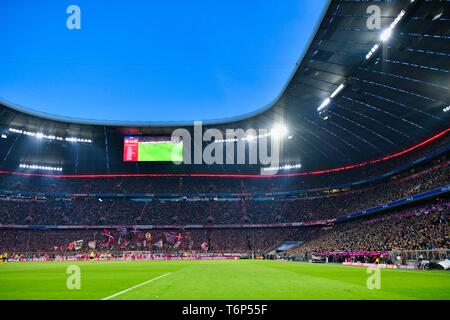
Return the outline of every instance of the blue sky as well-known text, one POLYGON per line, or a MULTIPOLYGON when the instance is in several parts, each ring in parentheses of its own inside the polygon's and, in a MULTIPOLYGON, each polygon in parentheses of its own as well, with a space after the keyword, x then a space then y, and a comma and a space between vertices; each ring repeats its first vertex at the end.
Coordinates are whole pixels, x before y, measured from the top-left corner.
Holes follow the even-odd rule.
POLYGON ((289 77, 316 27, 328 0, 204 1, 161 1, 49 0, 43 1, 27 0, 2 0, 0 4, 0 38, 2 42, 0 53, 0 98, 34 110, 57 115, 89 119, 132 121, 176 121, 203 120, 237 116, 252 112, 267 105, 277 96, 289 77), (68 30, 66 26, 67 6, 77 4, 81 10, 81 30, 68 30))

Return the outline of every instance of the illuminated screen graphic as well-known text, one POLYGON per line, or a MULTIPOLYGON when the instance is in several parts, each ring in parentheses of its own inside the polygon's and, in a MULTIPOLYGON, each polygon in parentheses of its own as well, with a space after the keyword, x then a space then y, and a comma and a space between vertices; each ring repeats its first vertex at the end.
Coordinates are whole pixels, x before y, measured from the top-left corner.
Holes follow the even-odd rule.
POLYGON ((181 138, 161 137, 128 136, 124 138, 124 146, 123 161, 128 162, 161 161, 183 162, 183 142, 181 138))

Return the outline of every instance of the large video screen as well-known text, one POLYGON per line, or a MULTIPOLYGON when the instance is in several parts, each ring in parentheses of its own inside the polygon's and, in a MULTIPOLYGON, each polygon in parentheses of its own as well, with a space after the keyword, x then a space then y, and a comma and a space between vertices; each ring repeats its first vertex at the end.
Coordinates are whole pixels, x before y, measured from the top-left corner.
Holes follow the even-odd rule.
POLYGON ((181 138, 167 137, 134 136, 126 136, 124 139, 124 148, 123 161, 128 162, 155 161, 163 161, 182 162, 183 158, 183 142, 181 138))

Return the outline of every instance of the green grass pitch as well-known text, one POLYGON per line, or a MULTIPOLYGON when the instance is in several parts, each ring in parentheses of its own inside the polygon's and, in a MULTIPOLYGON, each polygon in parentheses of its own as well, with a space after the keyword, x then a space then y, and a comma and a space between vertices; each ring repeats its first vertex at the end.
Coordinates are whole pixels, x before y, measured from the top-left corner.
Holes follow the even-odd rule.
POLYGON ((183 142, 168 142, 166 143, 145 143, 139 144, 138 151, 138 161, 174 161, 181 162, 183 159, 183 142))
POLYGON ((88 299, 99 300, 126 291, 110 299, 174 299, 178 300, 191 299, 217 299, 221 300, 236 299, 415 299, 450 299, 450 272, 442 271, 417 271, 380 269, 381 288, 369 290, 366 285, 368 275, 365 268, 336 265, 324 265, 277 261, 239 260, 235 261, 121 261, 51 262, 32 262, 0 264, 0 299, 88 299), (79 265, 81 272, 81 289, 67 290, 66 282, 69 275, 65 272, 70 264, 79 265))

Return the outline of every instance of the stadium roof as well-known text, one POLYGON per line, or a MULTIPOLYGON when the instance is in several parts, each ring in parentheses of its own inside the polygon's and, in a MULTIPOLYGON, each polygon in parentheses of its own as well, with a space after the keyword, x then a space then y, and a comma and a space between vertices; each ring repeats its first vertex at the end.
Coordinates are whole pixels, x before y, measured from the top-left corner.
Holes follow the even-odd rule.
MULTIPOLYGON (((444 111, 450 104, 450 58, 450 4, 445 1, 409 1, 332 1, 309 47, 286 87, 275 102, 257 113, 240 120, 225 119, 206 124, 220 129, 231 128, 270 128, 279 123, 287 127, 292 138, 283 143, 283 162, 301 162, 304 169, 310 170, 330 168, 365 161, 403 150, 448 128, 450 121, 450 111, 444 111), (381 29, 368 29, 368 8, 371 4, 381 8, 381 29), (382 41, 389 26, 393 26, 389 39, 382 41)), ((180 124, 151 124, 83 123, 77 120, 57 119, 41 114, 34 114, 11 103, 2 101, 0 111, 0 126, 56 135, 73 136, 92 140, 108 164, 106 168, 103 160, 94 171, 152 170, 152 164, 141 164, 135 169, 121 163, 121 147, 123 134, 168 134, 180 124)), ((26 148, 20 145, 0 144, 4 168, 26 158, 26 148)), ((50 149, 47 156, 67 158, 70 154, 50 149)), ((229 170, 219 166, 211 170, 220 171, 229 170)))

